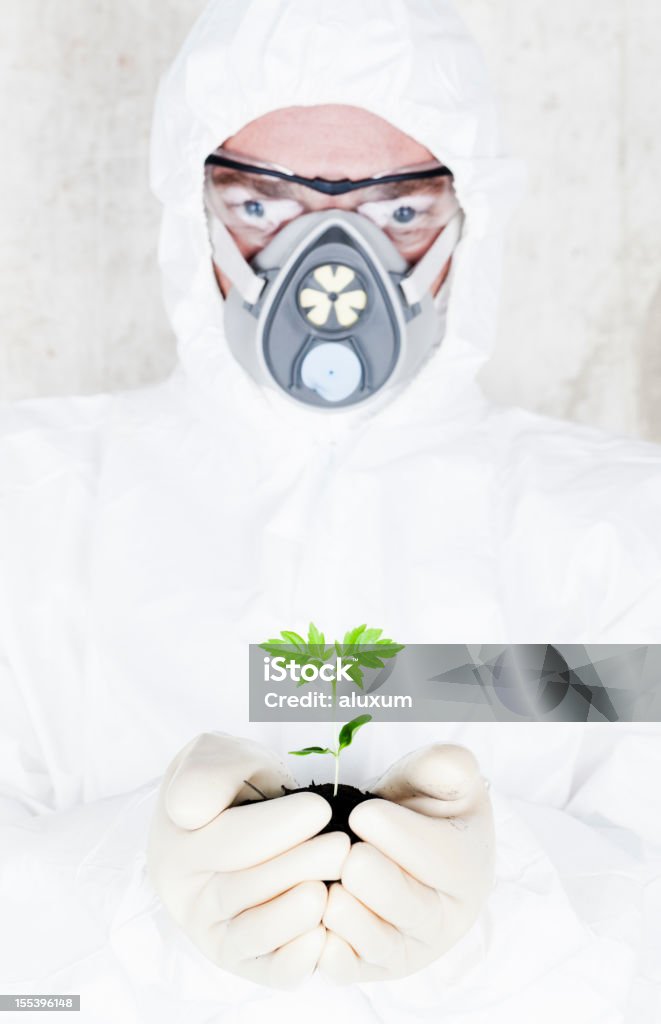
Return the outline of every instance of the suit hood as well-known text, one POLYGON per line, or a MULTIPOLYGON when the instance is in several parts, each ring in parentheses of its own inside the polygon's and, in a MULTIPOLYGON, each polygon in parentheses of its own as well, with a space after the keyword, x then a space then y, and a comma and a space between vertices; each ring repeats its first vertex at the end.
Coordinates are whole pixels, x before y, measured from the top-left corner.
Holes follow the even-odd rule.
MULTIPOLYGON (((423 144, 453 170, 457 194, 466 219, 449 280, 445 334, 439 349, 392 404, 398 418, 439 417, 471 402, 479 393, 475 378, 494 343, 499 285, 502 230, 518 187, 519 169, 502 150, 490 87, 480 54, 452 6, 442 0, 337 0, 331 7, 323 0, 213 0, 194 26, 158 91, 152 137, 151 176, 153 190, 164 208, 159 251, 167 310, 177 337, 181 369, 219 413, 236 415, 251 422, 276 410, 278 420, 298 425, 328 417, 309 407, 292 408, 293 403, 254 383, 231 355, 223 331, 223 300, 215 281, 203 199, 204 162, 207 155, 247 123, 278 108, 332 103, 364 107, 423 144)), ((354 408, 340 413, 346 423, 374 413, 354 408)))

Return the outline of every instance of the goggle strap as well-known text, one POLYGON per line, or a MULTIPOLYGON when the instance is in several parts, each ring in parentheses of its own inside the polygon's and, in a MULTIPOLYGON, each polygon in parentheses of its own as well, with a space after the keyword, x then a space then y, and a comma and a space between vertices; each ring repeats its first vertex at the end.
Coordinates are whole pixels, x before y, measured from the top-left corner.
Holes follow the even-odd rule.
POLYGON ((246 173, 271 177, 304 186, 327 195, 342 195, 376 185, 414 180, 423 180, 439 177, 452 177, 452 171, 444 165, 419 171, 397 172, 359 180, 344 179, 340 180, 330 180, 317 177, 309 178, 275 168, 268 168, 240 161, 218 154, 212 154, 205 160, 205 166, 219 166, 242 171, 246 173))
POLYGON ((227 228, 215 214, 211 219, 211 241, 214 258, 217 265, 229 279, 242 297, 250 305, 254 305, 258 300, 267 282, 255 273, 244 258, 232 236, 227 228))
POLYGON ((430 288, 445 264, 454 252, 460 238, 464 220, 463 212, 459 209, 447 224, 425 255, 418 262, 410 273, 399 284, 409 306, 419 303, 430 288))

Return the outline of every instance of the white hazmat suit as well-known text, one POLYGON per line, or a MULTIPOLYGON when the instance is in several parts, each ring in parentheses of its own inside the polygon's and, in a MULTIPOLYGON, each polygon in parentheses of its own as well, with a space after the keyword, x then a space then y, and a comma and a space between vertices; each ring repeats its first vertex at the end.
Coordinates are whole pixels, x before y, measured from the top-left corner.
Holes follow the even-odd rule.
MULTIPOLYGON (((466 1022, 623 1021, 627 1001, 649 1007, 659 961, 635 959, 653 945, 651 908, 659 898, 658 731, 655 726, 505 725, 370 725, 345 756, 345 781, 360 785, 415 748, 440 740, 469 745, 492 784, 497 840, 496 889, 480 922, 451 951, 408 979, 335 989, 319 974, 295 994, 277 993, 212 965, 166 914, 147 877, 145 851, 160 779, 171 760, 195 735, 215 729, 261 742, 279 756, 311 740, 309 725, 250 724, 247 719, 247 646, 285 628, 303 630, 311 618, 331 636, 365 621, 403 642, 654 642, 661 639, 661 456, 656 447, 486 403, 475 379, 493 344, 502 231, 517 181, 516 167, 503 155, 482 63, 460 20, 444 0, 214 0, 194 28, 160 87, 153 131, 152 183, 165 208, 160 247, 166 302, 179 345, 179 366, 165 383, 133 393, 22 402, 0 414, 0 991, 80 992, 90 1022, 289 1020, 296 1017, 466 1022), (257 385, 232 358, 223 334, 223 303, 214 278, 202 195, 204 158, 241 126, 277 107, 340 102, 364 107, 418 140, 451 168, 466 221, 451 267, 445 339, 417 377, 387 403, 324 414, 257 385)), ((320 768, 298 762, 297 777, 320 768)))

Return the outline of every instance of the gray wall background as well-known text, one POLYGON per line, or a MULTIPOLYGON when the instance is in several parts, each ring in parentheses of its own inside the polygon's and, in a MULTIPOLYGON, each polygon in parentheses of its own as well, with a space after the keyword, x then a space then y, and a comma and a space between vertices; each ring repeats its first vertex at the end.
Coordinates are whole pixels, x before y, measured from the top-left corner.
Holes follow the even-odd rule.
MULTIPOLYGON (((482 45, 499 98, 510 150, 528 164, 531 184, 510 231, 498 347, 482 378, 489 394, 501 401, 661 442, 661 156, 659 62, 661 50, 661 4, 653 0, 460 0, 457 5, 482 45)), ((159 211, 147 185, 148 136, 156 82, 205 2, 201 0, 1 0, 0 111, 4 142, 0 173, 0 399, 127 388, 161 378, 174 363, 174 342, 162 309, 155 256, 159 211)))

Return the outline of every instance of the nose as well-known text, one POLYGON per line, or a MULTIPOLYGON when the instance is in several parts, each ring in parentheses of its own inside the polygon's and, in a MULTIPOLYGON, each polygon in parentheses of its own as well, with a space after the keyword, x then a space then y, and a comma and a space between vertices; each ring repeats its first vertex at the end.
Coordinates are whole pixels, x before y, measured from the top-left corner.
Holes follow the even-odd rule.
POLYGON ((308 201, 307 205, 310 212, 320 212, 332 209, 348 210, 350 211, 355 208, 355 202, 354 197, 350 193, 343 195, 334 196, 321 193, 314 193, 308 201))

